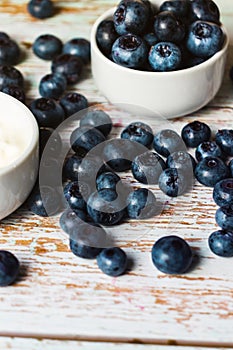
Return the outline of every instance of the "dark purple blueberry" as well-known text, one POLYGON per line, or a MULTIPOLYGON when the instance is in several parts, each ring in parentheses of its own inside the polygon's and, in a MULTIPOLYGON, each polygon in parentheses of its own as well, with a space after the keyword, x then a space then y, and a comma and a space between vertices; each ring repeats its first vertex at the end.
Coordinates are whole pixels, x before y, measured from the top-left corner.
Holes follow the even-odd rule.
POLYGON ((187 147, 194 148, 196 147, 203 142, 209 141, 211 135, 211 131, 208 125, 202 122, 198 121, 194 121, 184 126, 181 132, 181 136, 187 147))
POLYGON ((47 128, 41 127, 39 129, 39 148, 40 156, 41 156, 44 150, 46 145, 48 142, 49 140, 49 151, 46 147, 46 151, 49 155, 50 157, 51 155, 56 158, 57 158, 60 153, 62 149, 62 141, 60 136, 58 132, 55 130, 51 128, 47 128))
POLYGON ((63 94, 66 89, 67 85, 66 79, 63 75, 56 73, 52 74, 49 74, 43 77, 40 82, 39 85, 39 92, 42 97, 48 98, 57 99, 63 94))
POLYGON ((172 235, 170 236, 165 236, 156 241, 152 249, 152 259, 153 263, 157 269, 164 273, 169 274, 183 274, 188 270, 191 265, 193 258, 193 254, 191 249, 188 243, 183 239, 177 236, 172 235))
POLYGON ((70 238, 75 236, 76 235, 78 230, 79 230, 80 225, 88 221, 88 216, 85 210, 77 209, 73 209, 67 208, 62 214, 59 219, 59 224, 62 230, 69 235, 70 238))
POLYGON ((10 252, 4 250, 0 250, 0 287, 2 287, 10 285, 14 283, 19 273, 20 268, 20 264, 16 256, 10 252))
POLYGON ((215 141, 207 141, 198 145, 197 150, 196 148, 195 154, 197 161, 199 161, 208 156, 218 157, 221 158, 223 157, 223 153, 221 149, 217 144, 215 141))
POLYGON ((175 197, 179 196, 183 194, 190 189, 190 188, 192 184, 192 177, 188 178, 184 172, 178 169, 174 168, 166 168, 161 174, 158 181, 159 187, 163 193, 170 197, 175 197))
POLYGON ((125 67, 132 68, 138 68, 143 67, 147 60, 148 49, 147 45, 144 40, 140 37, 134 34, 126 34, 117 38, 112 47, 112 58, 114 62, 125 67))
POLYGON ((33 44, 32 48, 35 55, 44 60, 52 60, 62 52, 62 50, 63 44, 61 40, 55 36, 51 34, 45 34, 36 38, 36 39, 33 44))
POLYGON ((105 56, 109 57, 111 53, 113 43, 114 43, 118 36, 119 36, 115 30, 114 23, 112 20, 103 20, 98 26, 96 34, 96 41, 98 46, 100 50, 105 56))
POLYGON ((12 86, 17 86, 23 88, 24 83, 24 79, 22 74, 19 70, 12 66, 0 66, 0 90, 1 92, 4 88, 12 86))
POLYGON ((103 189, 111 189, 117 191, 117 186, 121 181, 121 179, 116 173, 112 172, 105 172, 98 175, 98 177, 96 179, 96 185, 97 191, 99 191, 103 189))
POLYGON ((52 61, 52 64, 51 68, 53 73, 57 73, 62 74, 66 77, 68 85, 69 84, 74 84, 76 83, 80 80, 83 66, 83 63, 80 57, 68 54, 62 54, 58 56, 52 61))
POLYGON ((222 257, 232 257, 233 255, 233 232, 224 230, 220 230, 213 232, 209 237, 208 242, 210 250, 215 254, 222 257))
POLYGON ((82 157, 76 154, 73 154, 66 159, 63 166, 63 177, 66 182, 68 180, 73 181, 78 181, 79 171, 79 167, 83 159, 82 157))
POLYGON ((65 112, 66 118, 80 111, 81 110, 88 108, 88 102, 85 96, 79 93, 73 92, 68 92, 67 94, 60 99, 60 103, 63 108, 65 112))
POLYGON ((150 10, 148 4, 146 4, 141 0, 127 0, 129 1, 122 0, 119 4, 113 15, 113 19, 116 31, 120 35, 124 35, 128 33, 136 34, 138 35, 142 34, 145 30, 147 26, 150 19, 150 10))
POLYGON ((191 24, 187 34, 186 45, 188 50, 195 56, 203 58, 208 58, 212 56, 222 48, 223 43, 224 39, 224 35, 221 27, 215 23, 202 21, 197 21, 191 24))
POLYGON ((215 140, 217 144, 222 150, 225 154, 229 156, 233 156, 233 129, 221 129, 216 133, 215 140))
POLYGON ((135 179, 142 183, 147 184, 157 184, 158 182, 159 177, 162 172, 166 167, 164 160, 156 153, 151 151, 147 151, 135 157, 135 158, 132 163, 132 172, 135 179))
POLYGON ((215 216, 215 219, 217 223, 222 229, 230 231, 233 231, 233 205, 229 204, 226 205, 221 207, 217 209, 215 216))
POLYGON ((153 46, 159 42, 159 40, 157 36, 154 32, 148 32, 150 33, 145 33, 143 37, 144 40, 147 44, 149 48, 152 46, 153 46))
POLYGON ((163 12, 166 11, 174 13, 175 16, 177 17, 185 20, 187 17, 189 13, 190 7, 190 1, 186 0, 173 0, 171 1, 165 1, 160 5, 159 12, 163 12))
POLYGON ((69 182, 64 188, 64 195, 71 209, 75 210, 78 209, 85 211, 86 209, 86 202, 85 198, 87 198, 90 194, 90 188, 87 183, 86 183, 79 181, 72 181, 74 182, 69 182))
POLYGON ((185 27, 183 23, 180 18, 176 17, 176 15, 172 12, 166 11, 158 13, 155 17, 154 24, 154 31, 160 42, 170 42, 177 43, 181 42, 184 38, 186 33, 185 32, 185 27))
POLYGON ((180 136, 174 131, 170 129, 164 129, 159 132, 154 136, 153 147, 155 151, 162 155, 162 156, 167 157, 171 154, 178 151, 185 151, 186 149, 185 145, 180 136))
POLYGON ((44 19, 53 16, 55 10, 54 9, 54 5, 52 1, 50 0, 32 0, 28 2, 27 8, 29 13, 34 17, 40 19, 44 19))
POLYGON ((48 186, 41 186, 35 185, 35 186, 28 199, 27 202, 28 207, 30 211, 39 216, 45 217, 52 216, 59 213, 60 212, 62 203, 61 204, 61 199, 59 196, 59 194, 56 189, 48 186))
POLYGON ((112 247, 114 248, 109 248, 103 249, 101 253, 97 256, 97 262, 98 266, 103 273, 110 276, 115 277, 119 276, 125 273, 125 272, 127 268, 127 256, 126 254, 121 248, 117 247, 112 247))
POLYGON ((140 143, 146 147, 150 147, 153 141, 153 131, 150 126, 142 122, 133 122, 126 127, 125 127, 121 133, 121 137, 122 139, 126 139, 140 143))
POLYGON ((90 42, 87 40, 83 38, 73 38, 64 44, 63 49, 63 53, 65 54, 69 54, 77 56, 81 58, 84 64, 86 64, 90 62, 90 42))
POLYGON ((20 102, 25 103, 25 99, 26 99, 25 93, 23 89, 24 88, 22 88, 18 86, 7 86, 2 89, 2 92, 7 94, 15 98, 20 101, 20 102))
POLYGON ((4 32, 0 32, 0 39, 10 40, 10 36, 6 33, 4 32))
POLYGON ((80 126, 91 126, 97 129, 98 129, 106 138, 111 131, 112 127, 112 121, 109 115, 105 112, 101 110, 88 110, 82 117, 80 121, 80 126))
POLYGON ((4 35, 3 34, 0 38, 0 65, 15 65, 19 62, 21 51, 20 53, 20 49, 17 43, 10 38, 8 36, 8 38, 4 35))
POLYGON ((202 184, 209 187, 213 187, 216 183, 223 179, 225 179, 229 177, 229 169, 222 159, 215 157, 210 157, 210 156, 202 159, 197 165, 195 169, 195 176, 198 181, 202 184))
POLYGON ((214 22, 218 24, 220 23, 220 13, 218 7, 214 1, 210 0, 197 0, 193 1, 190 1, 190 7, 189 20, 192 22, 199 20, 205 21, 214 22))
POLYGON ((86 125, 76 128, 72 133, 70 139, 71 146, 73 150, 77 153, 81 155, 86 153, 99 144, 105 141, 105 136, 97 129, 90 126, 84 126, 86 125))
POLYGON ((175 168, 181 170, 187 174, 188 176, 192 176, 194 170, 196 166, 196 162, 192 155, 185 151, 176 151, 168 156, 166 163, 166 166, 169 168, 175 168))
POLYGON ((39 126, 42 127, 54 128, 55 129, 58 125, 62 123, 65 117, 63 109, 57 102, 51 99, 47 98, 40 98, 32 101, 29 107, 36 119, 39 126))
POLYGON ((233 178, 226 178, 216 183, 213 190, 213 198, 216 204, 221 207, 227 205, 233 205, 233 178))
POLYGON ((153 193, 153 192, 145 188, 139 188, 130 193, 127 198, 127 213, 129 218, 132 219, 147 219, 152 217, 161 213, 161 205, 157 202, 156 198, 153 193))
POLYGON ((173 71, 179 68, 181 64, 181 52, 178 46, 175 44, 171 42, 158 42, 158 43, 151 47, 151 48, 149 52, 149 61, 150 65, 154 71, 173 71))

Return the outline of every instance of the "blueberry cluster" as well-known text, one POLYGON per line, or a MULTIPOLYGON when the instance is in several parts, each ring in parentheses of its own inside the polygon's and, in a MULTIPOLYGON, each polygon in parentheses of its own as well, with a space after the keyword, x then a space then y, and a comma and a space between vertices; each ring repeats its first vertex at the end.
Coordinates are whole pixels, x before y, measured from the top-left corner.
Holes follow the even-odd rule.
POLYGON ((116 63, 128 68, 153 71, 171 71, 188 68, 201 63, 209 58, 222 48, 224 40, 224 34, 221 27, 219 10, 216 4, 211 0, 180 0, 164 1, 158 9, 147 0, 121 0, 116 9, 112 19, 102 21, 97 28, 96 39, 99 48, 103 54, 116 63))

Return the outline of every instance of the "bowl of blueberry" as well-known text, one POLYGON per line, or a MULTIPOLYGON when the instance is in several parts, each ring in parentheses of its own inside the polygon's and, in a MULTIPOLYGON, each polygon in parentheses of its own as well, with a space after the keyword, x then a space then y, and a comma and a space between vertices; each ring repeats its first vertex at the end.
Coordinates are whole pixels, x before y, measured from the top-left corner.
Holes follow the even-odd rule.
POLYGON ((151 115, 151 112, 169 119, 191 113, 205 106, 217 93, 222 83, 229 40, 225 29, 220 20, 220 13, 216 4, 211 0, 174 0, 161 2, 159 7, 147 0, 121 0, 117 7, 107 11, 98 18, 93 26, 91 34, 91 51, 93 76, 99 89, 112 104, 124 104, 129 111, 135 113, 142 107, 143 113, 147 110, 151 115))

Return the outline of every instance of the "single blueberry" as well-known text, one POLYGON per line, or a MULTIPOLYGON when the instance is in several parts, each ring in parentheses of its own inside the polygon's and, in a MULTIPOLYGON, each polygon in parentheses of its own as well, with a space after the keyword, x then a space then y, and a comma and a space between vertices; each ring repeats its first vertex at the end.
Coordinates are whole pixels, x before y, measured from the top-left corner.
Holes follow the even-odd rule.
POLYGON ((71 237, 72 237, 76 234, 79 229, 79 226, 85 222, 88 221, 88 216, 85 210, 77 209, 73 209, 67 208, 62 214, 59 219, 59 224, 62 230, 66 233, 71 237))
POLYGON ((147 184, 157 184, 158 182, 159 177, 162 172, 166 167, 164 160, 156 153, 151 151, 147 151, 135 157, 135 158, 132 163, 132 172, 135 179, 142 183, 147 184))
POLYGON ((166 168, 161 174, 158 181, 159 187, 163 193, 170 197, 176 197, 181 195, 185 193, 191 187, 192 183, 192 177, 188 179, 184 172, 178 169, 174 168, 166 168))
POLYGON ((73 38, 64 44, 63 49, 63 53, 65 54, 69 54, 77 56, 81 58, 84 64, 86 64, 90 62, 90 42, 87 40, 83 38, 73 38))
POLYGON ((12 86, 17 86, 23 88, 24 83, 24 79, 22 74, 19 70, 14 67, 10 66, 0 66, 0 90, 1 92, 4 88, 12 86))
POLYGON ((60 105, 55 101, 53 99, 45 98, 39 98, 34 100, 33 100, 29 106, 29 107, 31 111, 35 117, 39 126, 44 127, 55 128, 63 122, 65 115, 64 116, 64 111, 60 105))
POLYGON ((209 141, 211 135, 211 131, 208 125, 202 122, 198 121, 194 121, 184 126, 181 132, 181 136, 187 147, 193 148, 197 147, 200 143, 204 142, 209 141))
POLYGON ((196 162, 192 155, 185 151, 176 151, 168 156, 166 163, 166 166, 169 168, 175 168, 181 170, 187 174, 188 175, 192 176, 194 170, 196 166, 196 162))
POLYGON ((159 8, 159 12, 167 11, 173 13, 179 18, 185 19, 188 16, 190 8, 190 1, 184 0, 174 0, 170 1, 171 0, 167 1, 162 2, 162 3, 159 8))
POLYGON ((175 16, 174 12, 166 11, 164 11, 159 13, 155 16, 154 25, 154 31, 159 40, 159 41, 164 42, 162 41, 169 42, 178 43, 182 41, 184 38, 186 33, 185 32, 185 27, 183 23, 180 18, 175 16))
POLYGON ((121 36, 117 38, 112 47, 112 53, 111 51, 113 61, 118 64, 128 68, 132 68, 136 69, 144 66, 147 60, 148 48, 146 42, 140 37, 134 34, 129 33, 121 36))
POLYGON ((80 111, 81 110, 86 109, 88 106, 88 102, 85 96, 79 93, 73 92, 68 92, 67 94, 60 99, 60 103, 63 108, 64 109, 66 118, 80 111))
POLYGON ((175 44, 171 42, 167 42, 163 41, 165 42, 159 42, 153 46, 151 48, 149 52, 149 62, 154 71, 172 71, 178 69, 181 63, 181 52, 178 46, 175 44))
POLYGON ((29 197, 27 200, 27 205, 29 209, 30 210, 35 214, 39 216, 45 217, 52 216, 60 212, 62 201, 56 189, 48 186, 40 186, 40 187, 36 184, 29 197))
POLYGON ((110 57, 111 52, 113 43, 114 43, 118 36, 117 32, 115 30, 114 22, 111 20, 104 20, 98 25, 96 33, 96 38, 97 44, 100 50, 105 56, 110 57))
POLYGON ((76 128, 72 133, 70 139, 71 146, 73 150, 77 153, 82 154, 84 154, 88 152, 93 148, 99 144, 105 141, 105 136, 97 129, 90 126, 84 126, 86 125, 76 128))
POLYGON ((66 182, 67 180, 74 181, 78 181, 79 172, 79 168, 81 163, 83 159, 84 158, 79 155, 75 154, 73 154, 66 159, 63 166, 63 178, 66 182))
POLYGON ((80 126, 91 126, 98 129, 106 138, 111 131, 112 127, 112 121, 109 115, 105 112, 101 110, 95 109, 97 110, 88 110, 82 117, 80 121, 80 126))
POLYGON ((226 230, 233 231, 233 205, 229 204, 223 206, 216 210, 215 219, 217 223, 222 229, 226 230))
POLYGON ((146 42, 149 48, 152 46, 153 46, 159 42, 160 41, 157 36, 154 32, 148 32, 150 33, 145 33, 143 36, 144 41, 146 42))
POLYGON ((111 189, 117 191, 117 184, 121 182, 121 179, 116 173, 112 172, 104 172, 100 174, 99 174, 96 179, 96 185, 97 191, 99 191, 103 189, 111 189))
POLYGON ((51 34, 45 34, 38 37, 37 37, 33 44, 32 49, 35 55, 44 60, 51 60, 56 59, 54 58, 60 54, 61 54, 63 45, 61 40, 55 36, 51 34))
POLYGON ((7 94, 15 98, 21 102, 25 104, 25 100, 26 98, 25 94, 24 89, 18 86, 5 86, 2 90, 2 92, 7 94))
POLYGON ((222 150, 225 154, 229 156, 233 156, 233 129, 221 129, 216 133, 215 140, 217 144, 222 150))
POLYGON ((71 209, 75 210, 76 209, 80 209, 84 211, 86 210, 86 202, 85 198, 89 196, 91 192, 90 188, 87 183, 79 181, 72 181, 74 182, 69 182, 64 188, 64 195, 71 209))
POLYGON ((213 232, 209 237, 208 242, 210 250, 215 254, 222 257, 232 257, 233 255, 233 232, 224 230, 220 230, 213 232))
POLYGON ((226 178, 216 183, 213 190, 213 198, 216 204, 221 207, 227 205, 233 205, 233 178, 226 178))
POLYGON ((115 277, 122 275, 126 270, 127 268, 127 256, 126 254, 121 248, 117 247, 112 247, 114 248, 109 248, 103 249, 101 253, 97 256, 97 262, 98 266, 102 272, 110 276, 115 277))
POLYGON ((48 74, 41 79, 39 85, 39 92, 41 96, 47 98, 58 99, 64 92, 67 86, 66 78, 63 75, 56 73, 52 74, 48 74))
POLYGON ((218 157, 221 158, 223 157, 223 153, 221 149, 217 144, 215 141, 205 141, 198 145, 198 146, 195 152, 195 156, 197 160, 198 161, 199 161, 208 156, 218 157))
POLYGON ((220 23, 220 12, 218 7, 214 1, 210 0, 204 0, 206 1, 200 0, 196 0, 194 1, 190 1, 190 5, 189 20, 192 22, 199 20, 214 22, 218 24, 220 23))
POLYGON ((54 5, 52 1, 50 0, 32 0, 28 2, 27 8, 29 13, 34 17, 40 19, 44 19, 53 16, 55 10, 54 9, 54 5))
POLYGON ((74 84, 78 82, 80 80, 83 66, 83 63, 80 57, 68 54, 62 54, 58 56, 52 61, 52 64, 51 69, 53 73, 57 73, 62 74, 66 77, 68 85, 69 84, 74 84))
POLYGON ((19 273, 20 265, 20 264, 16 256, 10 252, 4 250, 0 250, 0 287, 2 287, 10 285, 15 281, 19 273))
POLYGON ((161 213, 161 205, 157 202, 156 198, 153 193, 153 192, 145 188, 139 188, 130 193, 127 199, 127 213, 129 218, 132 219, 147 219, 152 217, 161 213))
POLYGON ((20 62, 19 61, 21 52, 19 47, 17 43, 13 40, 10 38, 4 37, 3 34, 0 38, 0 65, 15 65, 20 62))
POLYGON ((177 151, 185 151, 186 149, 185 145, 181 138, 175 131, 168 129, 164 129, 156 134, 154 137, 153 143, 153 147, 155 151, 162 155, 162 156, 167 157, 171 154, 177 151))
POLYGON ((164 273, 169 274, 180 274, 184 273, 188 270, 191 265, 193 257, 192 251, 190 247, 187 242, 183 239, 177 236, 172 235, 170 236, 165 236, 156 241, 152 249, 152 259, 153 263, 157 269, 164 273))
POLYGON ((225 163, 224 162, 224 161, 219 158, 215 157, 210 157, 210 156, 202 159, 197 165, 195 169, 195 176, 198 181, 202 184, 209 187, 213 187, 216 183, 223 179, 225 179, 230 176, 229 175, 229 169, 225 163))
POLYGON ((140 143, 146 147, 150 147, 152 143, 153 139, 153 132, 150 126, 142 122, 133 122, 126 127, 125 127, 121 133, 121 137, 122 139, 126 139, 140 143))

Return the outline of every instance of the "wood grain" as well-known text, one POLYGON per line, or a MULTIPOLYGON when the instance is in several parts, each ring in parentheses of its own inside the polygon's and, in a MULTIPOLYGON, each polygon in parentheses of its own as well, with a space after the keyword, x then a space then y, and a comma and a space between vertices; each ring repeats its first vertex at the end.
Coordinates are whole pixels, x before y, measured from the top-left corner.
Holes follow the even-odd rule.
MULTIPOLYGON (((17 255, 22 264, 20 280, 14 285, 0 290, 0 335, 40 338, 74 339, 108 341, 155 343, 171 344, 224 345, 233 346, 233 293, 232 260, 215 257, 208 249, 207 240, 210 233, 217 229, 214 219, 216 207, 212 200, 212 190, 195 183, 194 191, 184 196, 173 200, 162 197, 166 207, 161 215, 146 221, 125 223, 110 230, 117 244, 125 249, 132 262, 126 275, 116 279, 105 276, 98 269, 95 261, 88 261, 79 259, 70 253, 68 247, 68 237, 60 230, 57 217, 43 219, 30 213, 25 206, 0 223, 0 237, 1 249, 9 249, 17 255), (154 241, 160 237, 172 233, 187 239, 196 254, 195 263, 190 273, 179 276, 168 276, 156 271, 151 262, 150 252, 154 241)), ((97 16, 117 2, 112 0, 74 1, 56 1, 57 15, 50 19, 43 21, 32 19, 26 11, 26 1, 20 0, 0 1, 0 13, 1 29, 12 35, 20 44, 24 52, 25 59, 17 66, 26 76, 28 101, 38 96, 37 86, 41 77, 50 71, 50 64, 32 55, 31 46, 34 39, 42 33, 53 33, 65 41, 75 36, 89 37, 91 26, 97 16)), ((178 131, 188 122, 197 119, 207 122, 213 128, 213 133, 220 128, 232 128, 233 112, 233 89, 228 73, 233 61, 231 46, 223 85, 215 99, 204 108, 189 116, 177 119, 166 124, 178 131)), ((90 66, 88 67, 82 81, 73 88, 86 96, 91 104, 104 103, 104 108, 110 113, 116 126, 113 131, 113 135, 119 135, 122 125, 126 125, 130 119, 109 106, 97 90, 91 76, 90 66)), ((0 341, 0 348, 28 349, 33 350, 42 346, 48 349, 73 349, 74 344, 80 348, 97 349, 102 348, 102 344, 72 342, 66 343, 51 341, 39 341, 35 339, 2 339, 0 341)), ((232 2, 222 0, 221 5, 224 9, 224 18, 230 18, 228 25, 233 19, 229 16, 232 2)), ((143 345, 121 345, 121 349, 144 349, 143 345)), ((138 185, 128 173, 122 175, 137 187, 138 185)), ((150 186, 157 196, 162 196, 156 186, 150 186)), ((109 349, 117 349, 120 345, 108 344, 109 349)), ((148 350, 156 347, 147 345, 148 350)))

